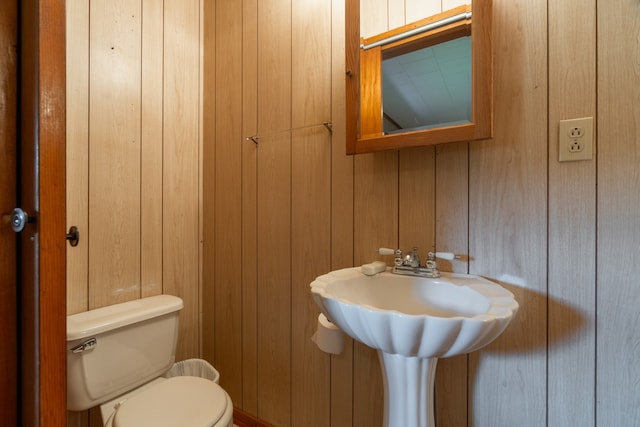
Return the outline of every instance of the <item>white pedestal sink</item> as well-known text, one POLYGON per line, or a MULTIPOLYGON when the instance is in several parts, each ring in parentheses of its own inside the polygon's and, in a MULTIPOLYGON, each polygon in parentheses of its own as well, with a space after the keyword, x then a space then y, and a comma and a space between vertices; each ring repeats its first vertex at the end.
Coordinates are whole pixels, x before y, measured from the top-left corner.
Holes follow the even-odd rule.
POLYGON ((396 275, 388 271, 371 276, 363 275, 359 267, 334 271, 318 277, 311 284, 312 296, 324 315, 351 337, 378 351, 382 365, 385 388, 385 427, 434 427, 433 389, 437 359, 471 352, 486 346, 504 331, 519 307, 512 293, 495 283, 478 276, 442 272, 440 278, 430 278, 396 275))

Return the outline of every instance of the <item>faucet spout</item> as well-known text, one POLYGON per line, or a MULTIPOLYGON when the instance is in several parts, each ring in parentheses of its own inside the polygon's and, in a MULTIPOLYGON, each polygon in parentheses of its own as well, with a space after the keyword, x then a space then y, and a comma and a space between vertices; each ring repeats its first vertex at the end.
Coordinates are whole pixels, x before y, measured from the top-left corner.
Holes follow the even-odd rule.
POLYGON ((413 247, 404 257, 401 249, 392 250, 381 248, 378 252, 383 255, 395 254, 394 266, 391 270, 392 274, 409 275, 423 277, 435 278, 440 277, 440 273, 436 258, 451 259, 455 258, 454 253, 438 252, 429 252, 427 261, 424 266, 420 266, 420 260, 417 247, 413 247))

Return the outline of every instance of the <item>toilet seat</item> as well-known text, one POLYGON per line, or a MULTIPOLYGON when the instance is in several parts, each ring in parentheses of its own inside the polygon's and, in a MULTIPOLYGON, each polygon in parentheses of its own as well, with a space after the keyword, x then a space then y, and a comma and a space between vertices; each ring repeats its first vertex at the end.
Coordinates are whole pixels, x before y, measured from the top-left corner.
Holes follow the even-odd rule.
MULTIPOLYGON (((140 426, 169 427, 181 426, 190 427, 208 427, 215 426, 223 417, 227 418, 232 411, 227 393, 219 386, 213 382, 203 378, 187 376, 176 376, 160 382, 142 392, 132 396, 119 404, 112 419, 112 427, 136 427, 140 426)), ((226 427, 226 423, 221 424, 226 427)))

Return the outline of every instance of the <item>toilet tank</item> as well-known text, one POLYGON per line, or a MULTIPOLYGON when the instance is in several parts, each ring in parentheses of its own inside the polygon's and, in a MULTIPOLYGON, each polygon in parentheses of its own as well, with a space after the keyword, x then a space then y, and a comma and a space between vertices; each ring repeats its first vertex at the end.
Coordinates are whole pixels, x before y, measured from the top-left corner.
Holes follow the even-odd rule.
POLYGON ((74 411, 86 410, 123 394, 161 375, 171 367, 175 360, 175 351, 178 335, 178 317, 184 303, 180 298, 168 295, 159 295, 104 307, 68 316, 67 321, 67 409, 74 411))

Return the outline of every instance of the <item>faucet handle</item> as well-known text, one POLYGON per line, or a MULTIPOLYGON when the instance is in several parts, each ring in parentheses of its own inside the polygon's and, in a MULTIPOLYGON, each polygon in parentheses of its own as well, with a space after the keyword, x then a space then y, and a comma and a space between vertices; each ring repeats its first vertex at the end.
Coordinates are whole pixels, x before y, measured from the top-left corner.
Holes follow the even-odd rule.
POLYGON ((380 255, 394 255, 394 265, 397 267, 403 265, 403 253, 401 249, 379 248, 378 251, 380 255))
POLYGON ((438 258, 448 260, 452 260, 456 258, 456 256, 454 253, 448 252, 436 252, 432 255, 436 258, 438 258))
MULTIPOLYGON (((426 267, 431 269, 435 271, 435 274, 439 275, 438 268, 438 264, 435 259, 438 258, 448 260, 452 260, 460 257, 450 252, 431 252, 431 250, 428 254, 428 259, 425 265, 426 267)), ((436 277, 438 276, 433 276, 436 277)))
POLYGON ((394 255, 396 254, 396 250, 395 249, 387 248, 380 248, 379 247, 378 252, 380 255, 394 255))

